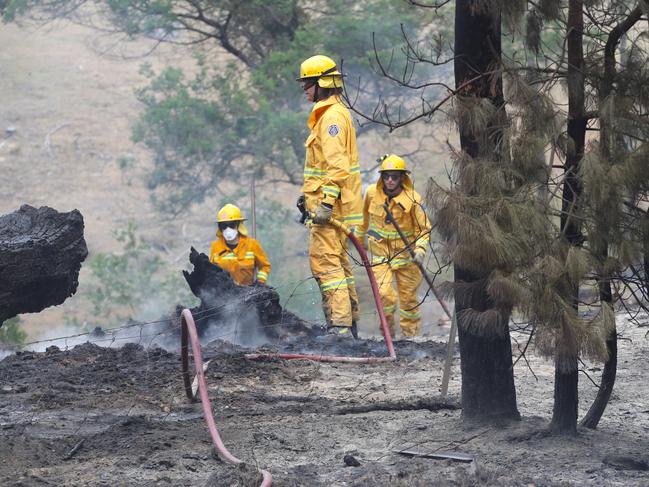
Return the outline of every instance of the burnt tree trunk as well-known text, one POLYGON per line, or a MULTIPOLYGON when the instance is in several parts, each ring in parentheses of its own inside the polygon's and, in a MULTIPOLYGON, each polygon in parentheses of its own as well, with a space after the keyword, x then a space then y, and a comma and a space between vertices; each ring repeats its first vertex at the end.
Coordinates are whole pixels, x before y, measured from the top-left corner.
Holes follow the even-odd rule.
MULTIPOLYGON (((615 384, 617 363, 617 333, 615 325, 606 342, 608 357, 603 370, 600 386, 596 397, 582 421, 581 425, 592 429, 596 428, 606 408, 615 384)), ((638 6, 630 12, 628 17, 614 27, 610 33, 605 46, 604 57, 604 70, 598 95, 600 107, 607 99, 613 92, 613 88, 617 72, 615 54, 621 38, 641 19, 642 9, 638 6)), ((615 137, 609 119, 603 116, 600 120, 600 150, 605 160, 611 160, 612 156, 615 137)), ((612 305, 613 300, 609 276, 599 276, 599 286, 600 302, 612 305)), ((647 260, 647 242, 645 241, 644 257, 645 277, 645 287, 647 280, 647 271, 649 267, 647 260)), ((605 241, 601 253, 601 261, 604 262, 608 254, 608 241, 605 241)))
MULTIPOLYGON (((211 263, 206 255, 191 248, 189 259, 194 267, 193 272, 183 271, 184 276, 193 294, 200 299, 200 305, 190 310, 194 316, 200 337, 210 334, 212 338, 219 338, 226 341, 248 344, 255 344, 253 338, 275 340, 303 336, 317 336, 323 333, 321 329, 313 326, 282 307, 280 303, 280 297, 276 290, 266 285, 238 286, 227 273, 217 265, 211 263)), ((177 312, 181 312, 183 307, 178 307, 177 312)))
MULTIPOLYGON (((617 364, 617 335, 616 326, 614 326, 609 335, 606 342, 608 357, 603 370, 599 389, 595 399, 580 424, 585 427, 595 429, 599 422, 607 406, 615 384, 617 364)), ((599 284, 600 300, 604 303, 612 304, 612 297, 611 284, 609 280, 602 280, 599 284)))
POLYGON ((643 277, 643 287, 645 296, 649 299, 649 230, 649 212, 649 208, 645 214, 645 220, 643 223, 646 229, 643 235, 643 268, 644 272, 643 277))
POLYGON ((84 226, 82 214, 77 209, 67 213, 60 213, 49 207, 34 208, 24 204, 18 211, 0 217, 0 326, 5 320, 22 313, 38 312, 50 306, 59 305, 76 292, 80 268, 88 253, 83 234, 84 226))
MULTIPOLYGON (((583 21, 583 0, 570 0, 568 10, 567 40, 568 58, 568 118, 567 125, 568 147, 565 166, 565 176, 562 194, 561 231, 570 245, 579 247, 583 241, 577 213, 582 189, 578 174, 580 165, 584 152, 587 119, 585 115, 584 88, 583 21)), ((578 351, 570 329, 565 324, 558 338, 557 351, 555 355, 555 382, 553 415, 550 428, 554 433, 572 435, 576 434, 578 406, 578 351)), ((571 284, 566 300, 572 303, 576 311, 578 307, 578 294, 579 282, 571 284)))
MULTIPOLYGON (((521 419, 517 408, 513 371, 510 335, 508 327, 509 310, 497 309, 498 323, 493 323, 489 333, 479 332, 467 326, 463 310, 483 312, 491 310, 495 307, 487 295, 484 284, 486 276, 456 266, 455 271, 455 308, 457 317, 462 379, 462 414, 465 419, 481 421, 521 419), (458 291, 468 287, 472 288, 470 292, 458 291)), ((478 133, 472 132, 466 123, 460 122, 459 131, 462 150, 474 159, 499 157, 504 125, 506 118, 500 69, 501 57, 501 14, 495 2, 487 3, 483 9, 476 9, 474 0, 457 0, 455 18, 455 86, 460 89, 459 97, 488 99, 495 107, 497 115, 478 133)))

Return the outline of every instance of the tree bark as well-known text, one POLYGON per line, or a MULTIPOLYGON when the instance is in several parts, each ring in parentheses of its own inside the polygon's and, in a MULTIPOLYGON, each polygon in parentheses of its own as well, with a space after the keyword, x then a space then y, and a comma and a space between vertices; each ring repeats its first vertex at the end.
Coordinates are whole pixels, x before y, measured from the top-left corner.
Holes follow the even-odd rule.
MULTIPOLYGON (((462 379, 462 418, 475 421, 520 420, 520 415, 517 409, 512 360, 508 310, 497 310, 498 322, 492 324, 488 334, 468 327, 463 311, 468 310, 484 312, 495 308, 486 293, 484 283, 485 276, 455 265, 455 271, 456 290, 455 295, 455 308, 457 317, 462 379), (467 283, 473 289, 469 292, 461 292, 456 289, 465 288, 467 283)), ((503 123, 506 119, 500 67, 501 59, 501 14, 493 1, 481 9, 477 9, 474 0, 457 0, 455 19, 455 88, 467 85, 461 90, 460 97, 475 97, 487 99, 496 107, 497 115, 479 133, 473 132, 461 122, 459 126, 461 149, 474 159, 499 157, 500 145, 502 139, 503 123)))
MULTIPOLYGON (((584 103, 585 91, 583 47, 583 2, 579 0, 570 0, 568 8, 567 42, 568 56, 568 119, 567 124, 568 146, 565 167, 561 221, 561 232, 571 246, 580 246, 583 241, 580 225, 576 214, 581 193, 581 183, 578 176, 580 163, 583 158, 584 152, 587 121, 584 103)), ((571 336, 571 332, 566 325, 557 339, 559 349, 555 358, 555 374, 554 405, 551 429, 555 434, 576 435, 578 400, 578 352, 571 336)), ((573 283, 566 297, 566 302, 572 302, 576 311, 578 307, 578 293, 579 283, 573 283)))
MULTIPOLYGON (((615 384, 617 363, 617 333, 615 325, 606 342, 608 358, 604 366, 599 390, 585 417, 581 421, 581 425, 592 429, 596 428, 606 408, 615 384)), ((612 93, 617 72, 615 55, 619 42, 628 31, 641 19, 642 13, 640 6, 636 6, 624 20, 615 26, 609 34, 604 51, 604 70, 599 89, 598 97, 600 107, 612 93)), ((612 157, 612 147, 614 143, 613 130, 608 119, 604 116, 600 121, 600 148, 603 158, 610 161, 612 157)), ((612 305, 612 292, 609 276, 600 276, 599 285, 600 302, 612 305)), ((645 290, 647 285, 647 274, 649 267, 647 256, 648 246, 645 240, 644 256, 645 290)), ((601 258, 603 263, 608 255, 608 242, 604 242, 601 258)))
MULTIPOLYGON (((462 389, 462 415, 466 420, 484 422, 497 422, 503 420, 520 420, 520 415, 517 409, 516 392, 514 380, 511 345, 508 325, 509 315, 503 315, 488 335, 480 334, 466 326, 462 317, 462 311, 469 309, 484 312, 493 306, 483 289, 468 293, 456 293, 455 307, 458 324, 458 336, 461 361, 462 389)), ((469 282, 478 282, 475 275, 456 267, 455 272, 455 281, 464 283, 469 282)))
MULTIPOLYGON (((617 333, 615 324, 606 341, 608 357, 603 369, 599 390, 585 417, 581 421, 580 425, 592 429, 596 428, 607 406, 615 384, 617 363, 617 333)), ((612 295, 611 284, 609 280, 603 280, 599 282, 600 296, 600 302, 612 305, 612 295)))
POLYGON ((38 312, 50 306, 61 304, 70 296, 76 292, 80 267, 88 253, 83 234, 84 226, 82 214, 77 209, 67 213, 60 213, 51 208, 43 207, 37 209, 24 204, 18 211, 0 217, 0 326, 5 320, 22 313, 38 312))

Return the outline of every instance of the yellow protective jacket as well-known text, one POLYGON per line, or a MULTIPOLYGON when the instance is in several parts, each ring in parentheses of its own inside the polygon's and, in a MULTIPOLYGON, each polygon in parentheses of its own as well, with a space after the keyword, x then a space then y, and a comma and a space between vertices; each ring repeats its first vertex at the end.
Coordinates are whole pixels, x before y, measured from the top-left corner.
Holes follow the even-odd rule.
POLYGON ((388 262, 392 268, 398 267, 409 264, 412 260, 409 252, 392 223, 387 222, 385 210, 383 206, 386 201, 393 216, 402 231, 411 244, 415 247, 426 249, 429 243, 431 226, 421 202, 421 197, 414 189, 411 179, 406 175, 403 184, 403 189, 399 195, 389 200, 383 190, 382 180, 369 186, 366 191, 363 208, 363 224, 356 231, 356 235, 361 239, 367 234, 373 264, 388 262))
POLYGON ((257 268, 257 281, 261 283, 265 283, 268 277, 271 267, 270 263, 260 244, 256 239, 240 234, 237 246, 232 251, 227 245, 225 241, 222 237, 212 242, 210 254, 210 261, 228 272, 234 281, 240 285, 249 285, 253 284, 254 274, 255 268, 257 268))
POLYGON ((362 224, 362 190, 355 131, 349 111, 342 103, 338 96, 332 96, 315 104, 308 122, 311 131, 306 142, 306 155, 302 191, 305 196, 305 203, 307 211, 314 212, 321 201, 333 205, 333 218, 343 222, 352 227, 362 224))

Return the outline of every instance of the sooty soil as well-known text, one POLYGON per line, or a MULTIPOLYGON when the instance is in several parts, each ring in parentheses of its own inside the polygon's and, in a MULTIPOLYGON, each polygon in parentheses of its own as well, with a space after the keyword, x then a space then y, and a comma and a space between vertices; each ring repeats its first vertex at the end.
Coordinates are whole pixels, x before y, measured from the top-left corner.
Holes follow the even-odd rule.
MULTIPOLYGON (((528 352, 529 369, 522 359, 515 367, 519 406, 524 419, 516 424, 487 425, 463 424, 459 407, 459 359, 455 357, 449 400, 442 400, 439 394, 446 344, 430 341, 396 342, 397 362, 371 365, 335 364, 284 360, 248 361, 243 354, 249 350, 218 340, 205 345, 202 353, 210 362, 206 375, 213 412, 221 437, 230 451, 246 463, 235 467, 216 458, 200 405, 185 399, 178 353, 131 344, 118 348, 103 348, 88 343, 65 351, 52 346, 44 353, 22 352, 0 361, 0 485, 149 486, 166 485, 207 486, 255 486, 261 483, 257 465, 271 472, 275 486, 484 486, 489 485, 582 486, 649 485, 647 458, 649 430, 646 372, 649 359, 644 329, 623 323, 618 385, 598 431, 581 429, 575 438, 552 437, 546 433, 552 405, 552 363, 528 352), (464 463, 448 459, 410 458, 394 451, 414 447, 426 452, 457 452, 474 455, 475 461, 464 463)), ((380 356, 387 354, 384 344, 374 341, 343 342, 339 337, 300 337, 262 350, 380 356)), ((582 379, 580 414, 589 406, 596 388, 582 379)), ((584 370, 597 381, 599 364, 584 370)))

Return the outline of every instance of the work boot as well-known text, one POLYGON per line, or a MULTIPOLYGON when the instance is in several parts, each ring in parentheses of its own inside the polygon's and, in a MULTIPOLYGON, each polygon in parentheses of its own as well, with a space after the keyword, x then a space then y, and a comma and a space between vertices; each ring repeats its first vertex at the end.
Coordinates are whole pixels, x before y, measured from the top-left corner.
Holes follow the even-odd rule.
POLYGON ((326 328, 326 335, 335 335, 343 337, 348 337, 353 338, 352 331, 352 327, 344 326, 331 326, 326 328))

